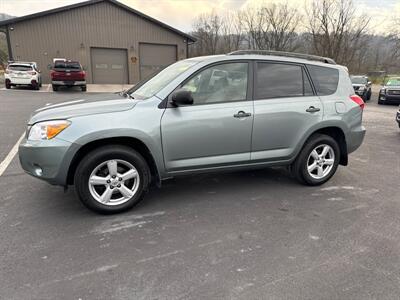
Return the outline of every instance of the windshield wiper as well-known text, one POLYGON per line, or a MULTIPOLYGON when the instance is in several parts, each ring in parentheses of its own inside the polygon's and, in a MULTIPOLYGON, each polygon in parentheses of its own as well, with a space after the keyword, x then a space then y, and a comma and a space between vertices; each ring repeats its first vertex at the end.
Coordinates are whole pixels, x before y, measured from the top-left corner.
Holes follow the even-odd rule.
POLYGON ((118 93, 120 96, 126 97, 124 98, 128 97, 132 99, 134 99, 134 97, 125 90, 122 91, 118 93))

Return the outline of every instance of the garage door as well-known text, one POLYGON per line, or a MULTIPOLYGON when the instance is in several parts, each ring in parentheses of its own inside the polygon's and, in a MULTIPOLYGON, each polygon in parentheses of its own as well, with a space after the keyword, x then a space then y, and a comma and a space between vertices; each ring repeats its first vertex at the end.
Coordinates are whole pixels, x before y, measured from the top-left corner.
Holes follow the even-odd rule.
POLYGON ((92 69, 93 83, 102 84, 128 84, 128 72, 127 55, 127 51, 123 49, 92 48, 91 49, 91 55, 92 69))
POLYGON ((142 43, 139 45, 140 71, 140 78, 143 79, 148 77, 154 73, 159 71, 172 63, 176 62, 177 58, 177 49, 176 45, 163 45, 142 43))

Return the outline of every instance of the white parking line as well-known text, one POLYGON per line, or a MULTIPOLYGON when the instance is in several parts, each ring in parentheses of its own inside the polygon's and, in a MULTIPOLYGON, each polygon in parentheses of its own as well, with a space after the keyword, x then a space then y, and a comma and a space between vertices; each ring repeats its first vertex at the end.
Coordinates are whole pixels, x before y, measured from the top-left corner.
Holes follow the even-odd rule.
POLYGON ((13 159, 17 153, 18 151, 18 147, 25 135, 25 133, 23 133, 17 142, 5 158, 0 164, 0 177, 1 177, 13 159))

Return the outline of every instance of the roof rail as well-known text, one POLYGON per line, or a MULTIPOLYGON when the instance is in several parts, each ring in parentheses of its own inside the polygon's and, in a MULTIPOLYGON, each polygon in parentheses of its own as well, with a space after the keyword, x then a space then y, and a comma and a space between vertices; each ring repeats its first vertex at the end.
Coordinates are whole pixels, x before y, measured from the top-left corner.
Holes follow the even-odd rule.
POLYGON ((337 63, 332 59, 330 58, 313 55, 299 53, 289 52, 278 51, 266 50, 240 50, 232 52, 231 52, 226 55, 247 55, 251 54, 260 55, 268 55, 279 56, 297 58, 321 62, 334 65, 337 63))

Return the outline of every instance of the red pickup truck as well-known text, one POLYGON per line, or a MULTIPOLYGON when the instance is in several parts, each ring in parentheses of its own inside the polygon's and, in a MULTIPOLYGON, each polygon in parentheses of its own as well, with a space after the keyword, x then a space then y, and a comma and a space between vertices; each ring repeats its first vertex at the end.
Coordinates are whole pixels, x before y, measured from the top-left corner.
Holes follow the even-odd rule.
POLYGON ((50 74, 51 78, 53 91, 57 91, 60 86, 72 87, 73 86, 79 86, 82 91, 86 91, 87 87, 86 86, 86 74, 81 65, 78 61, 66 60, 56 60, 50 74))

